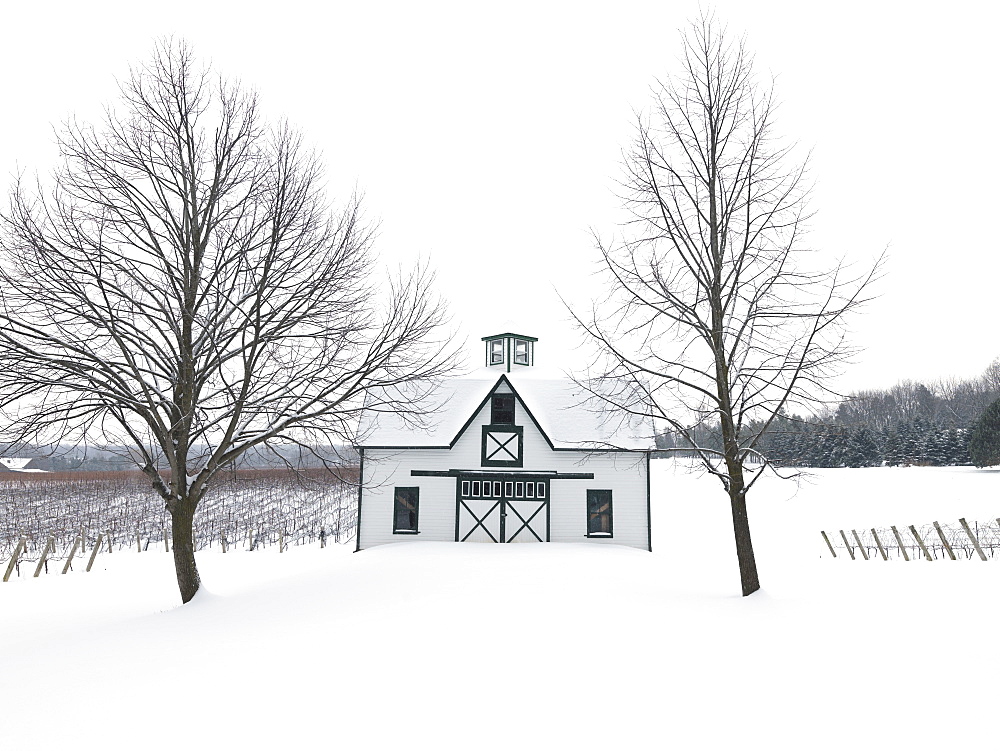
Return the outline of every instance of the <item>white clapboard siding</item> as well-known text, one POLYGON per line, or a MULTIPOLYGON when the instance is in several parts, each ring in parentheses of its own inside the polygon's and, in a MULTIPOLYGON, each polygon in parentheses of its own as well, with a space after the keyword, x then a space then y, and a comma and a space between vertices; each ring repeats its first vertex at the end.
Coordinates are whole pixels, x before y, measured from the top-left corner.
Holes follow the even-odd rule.
MULTIPOLYGON (((550 482, 550 541, 555 542, 585 542, 625 545, 646 549, 649 544, 647 489, 648 454, 637 452, 552 450, 520 402, 515 400, 515 423, 524 429, 523 466, 509 472, 554 471, 560 473, 594 473, 594 480, 554 479, 550 482), (612 490, 613 518, 613 538, 586 538, 586 498, 588 489, 612 490)), ((440 471, 481 469, 482 426, 490 422, 490 407, 488 401, 452 448, 365 448, 364 453, 364 483, 358 548, 411 540, 453 541, 455 537, 456 507, 456 479, 452 477, 413 477, 410 470, 440 471), (420 487, 418 534, 393 534, 392 529, 394 487, 420 487)))

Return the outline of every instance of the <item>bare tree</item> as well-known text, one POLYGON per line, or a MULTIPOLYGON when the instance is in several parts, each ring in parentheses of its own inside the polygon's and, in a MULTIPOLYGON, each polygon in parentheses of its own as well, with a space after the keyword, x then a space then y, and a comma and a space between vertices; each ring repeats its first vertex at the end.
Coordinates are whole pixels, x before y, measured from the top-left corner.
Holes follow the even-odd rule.
POLYGON ((635 141, 626 153, 622 197, 631 217, 624 225, 622 240, 608 242, 596 238, 609 293, 586 312, 570 311, 599 354, 592 368, 577 380, 616 413, 663 422, 695 448, 705 469, 720 480, 730 499, 743 595, 760 588, 747 515, 746 495, 768 465, 755 447, 778 413, 808 405, 852 350, 844 342, 844 316, 861 304, 878 267, 854 277, 840 263, 822 269, 804 240, 808 191, 805 163, 791 164, 791 147, 781 145, 773 132, 775 102, 772 91, 757 84, 743 40, 731 41, 710 14, 703 14, 682 33, 681 75, 656 84, 652 114, 639 116, 635 141), (698 443, 698 427, 717 424, 722 450, 698 443))
POLYGON ((163 499, 171 517, 175 567, 182 600, 188 603, 201 586, 192 544, 192 526, 200 503, 221 471, 247 451, 285 442, 336 447, 354 442, 361 409, 392 410, 420 422, 422 396, 452 366, 443 305, 431 293, 433 276, 424 265, 382 284, 372 246, 372 228, 363 221, 357 197, 336 213, 325 200, 322 164, 290 127, 263 123, 256 96, 198 66, 186 44, 166 40, 122 85, 120 111, 109 109, 101 129, 70 120, 57 136, 62 161, 49 186, 17 184, 2 220, 0 276, 0 402, 4 440, 45 445, 83 439, 124 447, 163 499))

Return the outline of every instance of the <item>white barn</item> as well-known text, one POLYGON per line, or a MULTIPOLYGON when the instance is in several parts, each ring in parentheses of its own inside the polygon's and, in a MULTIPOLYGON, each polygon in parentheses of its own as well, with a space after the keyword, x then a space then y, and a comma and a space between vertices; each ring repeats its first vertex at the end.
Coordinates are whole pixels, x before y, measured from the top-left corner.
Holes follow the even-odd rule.
POLYGON ((649 487, 650 438, 612 432, 595 409, 588 409, 574 384, 566 378, 548 378, 535 367, 535 337, 506 333, 483 338, 486 348, 486 366, 467 377, 452 380, 443 387, 441 412, 434 427, 425 432, 413 430, 392 414, 379 413, 365 425, 358 448, 361 459, 357 550, 408 539, 466 542, 572 542, 611 543, 651 550, 649 487))

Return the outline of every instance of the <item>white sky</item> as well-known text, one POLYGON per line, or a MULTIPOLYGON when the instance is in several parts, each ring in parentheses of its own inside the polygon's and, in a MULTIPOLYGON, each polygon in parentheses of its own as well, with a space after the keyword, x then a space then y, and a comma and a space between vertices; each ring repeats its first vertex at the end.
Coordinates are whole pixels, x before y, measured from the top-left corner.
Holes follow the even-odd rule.
MULTIPOLYGON (((6 75, 0 162, 4 193, 18 170, 45 169, 54 156, 51 127, 72 113, 91 121, 115 95, 115 79, 149 56, 156 36, 182 35, 220 71, 258 90, 270 115, 288 117, 325 156, 333 195, 364 191, 368 214, 382 223, 378 248, 390 265, 429 256, 459 328, 479 356, 478 339, 515 320, 522 333, 540 337, 537 356, 572 364, 574 335, 553 289, 585 304, 596 258, 588 230, 615 232, 614 180, 619 174, 620 149, 632 137, 633 109, 647 107, 651 81, 676 71, 677 28, 697 12, 697 2, 535 3, 218 3, 174 1, 167 3, 23 3, 4 9, 0 64, 6 75)), ((978 375, 998 354, 996 283, 998 239, 992 228, 999 175, 994 40, 999 13, 990 3, 840 2, 834 6, 772 0, 733 1, 713 5, 732 32, 745 32, 762 76, 777 75, 780 131, 813 152, 813 245, 864 265, 888 245, 891 255, 879 297, 856 322, 854 341, 868 348, 839 383, 845 389, 889 386, 898 380, 978 375)))

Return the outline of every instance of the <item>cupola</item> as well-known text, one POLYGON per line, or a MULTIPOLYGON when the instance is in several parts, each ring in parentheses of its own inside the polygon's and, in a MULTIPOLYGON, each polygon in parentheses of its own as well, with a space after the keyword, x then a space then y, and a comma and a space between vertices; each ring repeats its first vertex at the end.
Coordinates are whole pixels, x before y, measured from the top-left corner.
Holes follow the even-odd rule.
POLYGON ((535 346, 536 338, 520 334, 508 333, 504 333, 481 338, 486 343, 486 367, 500 368, 508 372, 520 367, 529 367, 535 364, 535 346))

